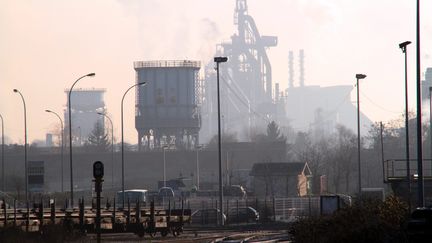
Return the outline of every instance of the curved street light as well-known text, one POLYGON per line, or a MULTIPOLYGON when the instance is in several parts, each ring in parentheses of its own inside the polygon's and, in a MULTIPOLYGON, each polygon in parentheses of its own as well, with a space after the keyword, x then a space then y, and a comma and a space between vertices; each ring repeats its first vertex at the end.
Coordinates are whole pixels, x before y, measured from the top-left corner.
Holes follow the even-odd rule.
POLYGON ((147 83, 145 82, 141 82, 133 85, 126 90, 122 98, 121 103, 121 154, 122 172, 122 205, 123 209, 125 205, 125 200, 124 173, 124 134, 123 115, 123 107, 124 99, 127 93, 133 88, 137 86, 144 85, 147 83))
POLYGON ((358 154, 358 191, 360 199, 361 197, 361 164, 360 145, 361 147, 360 140, 360 111, 359 92, 359 80, 362 79, 366 78, 366 75, 364 74, 356 74, 356 78, 357 82, 356 81, 357 93, 357 130, 358 154))
POLYGON ((409 134, 409 121, 408 100, 408 88, 407 67, 407 46, 412 43, 410 42, 412 41, 406 41, 404 42, 399 44, 399 46, 404 54, 405 62, 405 133, 406 159, 407 179, 406 177, 407 182, 408 190, 407 200, 409 205, 409 208, 411 208, 411 192, 410 171, 410 161, 409 134))
POLYGON ((72 209, 74 205, 73 194, 73 168, 72 143, 72 126, 71 107, 71 94, 74 87, 77 82, 83 78, 87 77, 91 77, 95 76, 95 73, 90 73, 85 75, 78 78, 72 85, 68 93, 68 108, 69 128, 69 144, 70 150, 69 154, 70 160, 70 196, 71 203, 72 209))
POLYGON ((110 117, 105 113, 97 112, 97 114, 98 114, 105 117, 109 120, 111 127, 111 162, 111 178, 111 188, 114 188, 114 140, 113 127, 113 123, 110 117))
POLYGON ((25 100, 21 92, 17 89, 13 89, 14 92, 19 94, 21 97, 23 103, 24 111, 24 130, 25 142, 24 146, 25 154, 25 193, 26 203, 28 203, 28 170, 27 151, 27 134, 26 109, 26 105, 25 100))
POLYGON ((417 98, 416 96, 417 118, 417 169, 418 177, 417 182, 418 180, 418 207, 423 207, 425 203, 424 198, 424 187, 423 164, 422 139, 422 118, 421 105, 422 101, 421 92, 421 62, 420 39, 420 0, 417 0, 416 15, 416 92, 417 98))
POLYGON ((0 113, 0 117, 2 124, 2 149, 1 147, 2 153, 2 166, 1 164, 2 168, 2 190, 4 193, 5 189, 5 180, 4 163, 4 121, 2 116, 0 113))
POLYGON ((63 170, 64 163, 63 158, 64 160, 64 130, 63 121, 59 115, 55 112, 47 109, 45 112, 54 114, 60 120, 61 130, 61 191, 63 194, 64 190, 64 174, 63 170))
POLYGON ((220 223, 223 227, 224 224, 223 211, 223 196, 222 175, 222 171, 221 150, 221 136, 220 107, 220 95, 219 74, 219 67, 220 63, 227 62, 229 58, 225 57, 214 57, 214 62, 216 62, 217 80, 217 93, 218 115, 218 151, 219 173, 219 198, 220 204, 219 202, 220 218, 220 223))

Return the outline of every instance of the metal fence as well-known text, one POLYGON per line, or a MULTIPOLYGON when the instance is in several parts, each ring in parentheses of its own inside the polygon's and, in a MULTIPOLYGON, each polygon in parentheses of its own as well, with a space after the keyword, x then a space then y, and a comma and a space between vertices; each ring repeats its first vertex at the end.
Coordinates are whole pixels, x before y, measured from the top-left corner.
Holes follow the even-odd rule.
POLYGON ((275 198, 275 220, 285 222, 294 222, 297 218, 301 217, 312 216, 316 216, 320 214, 320 197, 296 197, 292 198, 275 198))
MULTIPOLYGON (((231 210, 237 211, 241 208, 252 207, 259 213, 261 222, 273 221, 286 222, 292 222, 301 217, 316 216, 320 214, 320 197, 292 197, 288 198, 269 198, 265 199, 251 198, 240 199, 232 198, 225 199, 223 205, 224 214, 231 210)), ((198 210, 219 209, 219 200, 216 198, 189 198, 183 202, 185 208, 191 209, 192 213, 198 210)), ((181 199, 176 200, 161 202, 157 205, 159 206, 168 208, 168 203, 171 208, 181 208, 181 199)))

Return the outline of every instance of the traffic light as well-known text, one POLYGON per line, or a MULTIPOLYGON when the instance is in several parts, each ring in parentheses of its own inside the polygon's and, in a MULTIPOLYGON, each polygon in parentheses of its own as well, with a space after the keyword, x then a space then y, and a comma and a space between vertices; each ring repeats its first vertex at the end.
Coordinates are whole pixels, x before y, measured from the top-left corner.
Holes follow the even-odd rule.
POLYGON ((99 179, 103 178, 104 174, 104 166, 102 162, 100 161, 96 161, 95 163, 94 161, 93 168, 93 175, 95 179, 99 179))

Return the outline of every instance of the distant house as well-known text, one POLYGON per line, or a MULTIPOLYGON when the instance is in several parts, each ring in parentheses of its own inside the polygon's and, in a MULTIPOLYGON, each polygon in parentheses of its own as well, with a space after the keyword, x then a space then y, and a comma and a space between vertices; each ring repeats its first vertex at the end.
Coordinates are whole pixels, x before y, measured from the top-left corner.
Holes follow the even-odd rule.
POLYGON ((257 163, 253 165, 250 175, 253 177, 252 182, 252 186, 256 196, 259 197, 287 197, 304 196, 311 193, 311 182, 312 174, 307 163, 305 162, 279 162, 275 163, 257 163))

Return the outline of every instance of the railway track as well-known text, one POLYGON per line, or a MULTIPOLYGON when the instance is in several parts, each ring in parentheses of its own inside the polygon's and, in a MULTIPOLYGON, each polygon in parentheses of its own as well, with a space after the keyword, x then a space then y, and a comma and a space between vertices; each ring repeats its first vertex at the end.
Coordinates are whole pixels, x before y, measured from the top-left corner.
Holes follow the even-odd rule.
MULTIPOLYGON (((121 234, 111 233, 102 235, 103 242, 117 242, 121 241, 134 242, 160 242, 169 243, 173 242, 186 243, 190 242, 207 243, 230 242, 228 243, 245 242, 269 242, 290 242, 288 233, 277 230, 255 230, 245 231, 238 228, 219 228, 215 227, 211 228, 210 227, 202 228, 197 227, 195 228, 186 228, 180 236, 175 237, 171 235, 164 237, 157 235, 153 237, 146 235, 142 238, 140 238, 133 234, 121 234)), ((95 240, 95 235, 88 235, 87 237, 89 241, 95 240)))

